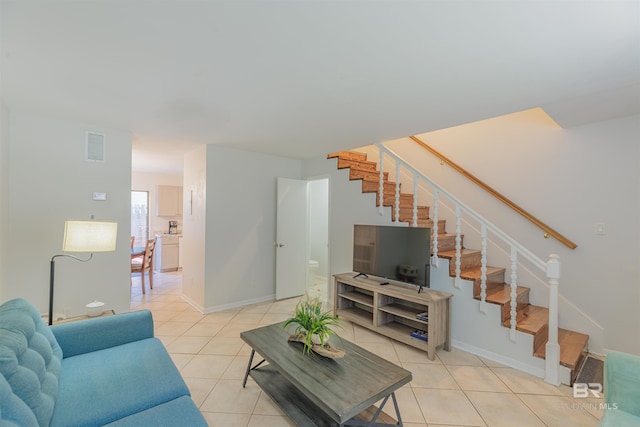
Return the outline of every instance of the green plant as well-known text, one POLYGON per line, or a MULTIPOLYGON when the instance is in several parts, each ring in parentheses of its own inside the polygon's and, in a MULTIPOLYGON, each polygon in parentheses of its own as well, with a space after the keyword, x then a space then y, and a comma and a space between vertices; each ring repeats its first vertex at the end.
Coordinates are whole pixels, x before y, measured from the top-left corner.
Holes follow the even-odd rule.
POLYGON ((323 303, 318 299, 307 299, 299 302, 296 306, 294 316, 284 322, 282 327, 284 328, 291 324, 297 324, 294 335, 289 338, 304 343, 303 352, 308 352, 312 350, 314 336, 318 336, 319 344, 324 347, 330 337, 337 334, 331 327, 336 326, 340 326, 340 319, 332 315, 332 311, 323 311, 323 303))

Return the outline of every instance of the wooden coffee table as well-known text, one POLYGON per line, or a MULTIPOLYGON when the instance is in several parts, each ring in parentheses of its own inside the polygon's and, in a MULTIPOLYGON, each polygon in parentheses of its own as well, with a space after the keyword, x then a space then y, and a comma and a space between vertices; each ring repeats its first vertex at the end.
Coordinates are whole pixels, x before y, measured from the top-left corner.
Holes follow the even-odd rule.
POLYGON ((295 327, 284 329, 280 323, 243 332, 239 335, 252 349, 243 384, 244 388, 249 374, 255 381, 298 426, 403 426, 394 391, 411 381, 412 376, 410 372, 348 341, 332 338, 331 343, 346 351, 343 359, 328 359, 313 353, 303 354, 301 343, 286 341, 295 327), (397 420, 381 411, 390 398, 393 402, 397 420), (253 359, 256 352, 264 359, 253 366, 253 359), (379 409, 372 405, 383 399, 379 409))

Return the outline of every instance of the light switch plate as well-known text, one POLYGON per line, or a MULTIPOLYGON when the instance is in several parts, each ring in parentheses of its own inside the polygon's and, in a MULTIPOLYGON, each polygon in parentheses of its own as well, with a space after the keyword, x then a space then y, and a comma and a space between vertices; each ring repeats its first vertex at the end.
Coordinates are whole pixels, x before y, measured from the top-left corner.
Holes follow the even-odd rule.
POLYGON ((93 192, 93 200, 96 201, 106 201, 107 199, 107 194, 102 192, 93 192))

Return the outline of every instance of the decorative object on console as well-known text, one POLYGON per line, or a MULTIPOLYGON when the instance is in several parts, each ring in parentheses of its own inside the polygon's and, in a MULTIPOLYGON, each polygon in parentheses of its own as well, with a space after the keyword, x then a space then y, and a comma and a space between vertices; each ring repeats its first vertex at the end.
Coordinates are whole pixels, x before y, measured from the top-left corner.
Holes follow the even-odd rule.
POLYGON ((340 325, 340 320, 333 315, 331 311, 323 311, 322 301, 316 298, 300 301, 296 306, 294 316, 283 323, 282 327, 285 328, 292 324, 298 324, 294 332, 287 340, 294 341, 303 343, 303 354, 312 351, 324 357, 333 358, 340 358, 344 357, 344 351, 335 347, 329 343, 329 337, 338 335, 331 327, 340 325))
POLYGON ((87 316, 92 317, 96 317, 102 315, 104 307, 104 303, 96 300, 86 305, 86 310, 87 316))
POLYGON ((55 259, 59 257, 68 257, 82 262, 86 262, 90 260, 95 252, 108 252, 115 251, 116 247, 117 227, 117 222, 111 221, 85 220, 66 220, 65 225, 62 252, 85 253, 89 253, 89 257, 85 259, 68 254, 59 254, 52 257, 50 263, 50 292, 48 316, 48 324, 52 326, 53 320, 54 281, 55 273, 55 259))

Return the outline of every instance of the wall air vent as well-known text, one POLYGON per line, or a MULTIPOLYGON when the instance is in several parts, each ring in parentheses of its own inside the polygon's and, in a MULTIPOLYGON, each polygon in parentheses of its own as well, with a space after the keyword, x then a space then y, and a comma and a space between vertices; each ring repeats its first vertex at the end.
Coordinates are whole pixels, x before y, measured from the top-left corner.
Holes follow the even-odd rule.
POLYGON ((93 162, 105 162, 105 150, 106 148, 105 135, 100 133, 88 131, 86 134, 86 160, 93 162))

